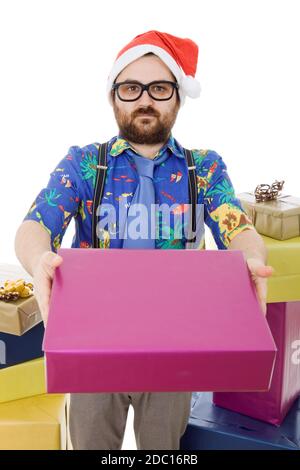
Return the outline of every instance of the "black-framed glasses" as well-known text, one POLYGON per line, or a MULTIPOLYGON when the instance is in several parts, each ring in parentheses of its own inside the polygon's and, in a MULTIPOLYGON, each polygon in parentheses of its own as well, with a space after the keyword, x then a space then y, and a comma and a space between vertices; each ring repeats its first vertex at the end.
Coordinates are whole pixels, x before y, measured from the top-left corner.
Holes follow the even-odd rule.
POLYGON ((177 83, 171 81, 164 80, 160 81, 153 81, 147 84, 143 84, 137 81, 126 81, 112 84, 112 90, 117 91, 118 98, 122 101, 133 101, 137 100, 141 97, 144 90, 147 90, 149 96, 155 100, 160 101, 164 101, 169 100, 172 98, 175 88, 177 91, 179 87, 177 83))

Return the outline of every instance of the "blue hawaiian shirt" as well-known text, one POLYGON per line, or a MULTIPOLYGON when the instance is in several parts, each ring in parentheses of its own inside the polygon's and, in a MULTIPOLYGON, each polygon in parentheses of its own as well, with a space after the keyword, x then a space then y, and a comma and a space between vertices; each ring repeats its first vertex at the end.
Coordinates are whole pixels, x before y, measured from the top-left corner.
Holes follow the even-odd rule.
MULTIPOLYGON (((73 216, 75 220, 75 232, 72 243, 72 248, 90 248, 92 244, 92 210, 96 177, 96 169, 99 143, 93 143, 83 147, 75 146, 70 147, 67 154, 51 173, 47 187, 43 188, 35 199, 24 219, 36 221, 44 227, 51 237, 51 249, 56 252, 60 246, 65 232, 73 216)), ((197 211, 197 240, 194 248, 205 249, 204 230, 204 223, 208 226, 219 249, 227 249, 230 242, 236 235, 246 229, 255 229, 237 198, 222 157, 212 150, 192 150, 196 166, 198 203, 203 209, 199 216, 197 211)), ((154 173, 155 203, 172 205, 174 217, 170 217, 168 225, 159 213, 157 218, 158 230, 154 246, 158 249, 184 249, 186 241, 184 226, 175 226, 180 222, 180 218, 174 216, 184 212, 189 202, 189 194, 188 171, 183 149, 177 140, 172 135, 155 157, 161 156, 166 151, 169 157, 162 163, 155 166, 154 173)), ((119 219, 118 215, 122 204, 128 209, 137 186, 139 178, 132 154, 135 150, 120 135, 112 138, 108 143, 107 168, 102 203, 112 204, 117 216, 113 222, 102 228, 99 244, 99 248, 122 248, 123 240, 120 234, 119 219)))

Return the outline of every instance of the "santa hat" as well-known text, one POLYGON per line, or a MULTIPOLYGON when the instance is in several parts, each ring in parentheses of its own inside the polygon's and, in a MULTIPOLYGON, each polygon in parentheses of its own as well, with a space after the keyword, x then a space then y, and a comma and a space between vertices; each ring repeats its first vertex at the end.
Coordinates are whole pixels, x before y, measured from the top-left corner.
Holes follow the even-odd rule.
POLYGON ((195 77, 198 58, 198 45, 190 39, 177 37, 166 33, 152 30, 137 36, 119 52, 108 77, 107 86, 108 99, 112 105, 111 89, 115 79, 124 68, 129 64, 140 57, 150 52, 158 56, 168 67, 176 78, 179 88, 180 104, 183 105, 186 96, 193 98, 197 98, 200 94, 201 89, 200 84, 195 77))

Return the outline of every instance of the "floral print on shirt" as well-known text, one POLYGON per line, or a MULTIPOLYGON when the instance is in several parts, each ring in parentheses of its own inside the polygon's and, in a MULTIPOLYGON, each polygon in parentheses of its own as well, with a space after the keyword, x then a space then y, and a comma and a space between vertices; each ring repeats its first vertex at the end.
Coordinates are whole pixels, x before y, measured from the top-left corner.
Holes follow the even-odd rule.
MULTIPOLYGON (((70 147, 68 153, 51 173, 47 186, 39 192, 23 220, 33 220, 41 224, 51 237, 51 249, 56 252, 61 245, 62 238, 73 216, 75 220, 75 232, 72 243, 72 248, 90 248, 92 244, 92 214, 99 144, 93 143, 84 147, 74 146, 70 147)), ((192 149, 196 167, 198 202, 203 208, 203 220, 210 230, 219 249, 227 249, 231 240, 245 229, 255 229, 236 196, 223 159, 215 151, 192 149)), ((176 215, 183 213, 189 201, 188 182, 188 171, 183 149, 176 139, 171 135, 168 141, 155 156, 159 156, 164 152, 168 152, 168 158, 162 163, 155 166, 154 175, 155 199, 157 204, 167 204, 174 207, 169 224, 164 223, 158 211, 156 219, 158 234, 155 244, 156 249, 184 249, 186 242, 184 231, 184 225, 176 215), (175 235, 182 232, 181 238, 175 235)), ((135 151, 128 142, 118 135, 109 140, 107 160, 108 168, 106 174, 102 204, 108 203, 113 205, 117 216, 116 220, 101 229, 99 248, 122 248, 122 231, 119 223, 119 213, 122 207, 126 211, 129 207, 138 183, 139 177, 131 154, 135 151)), ((197 223, 197 241, 194 247, 201 249, 205 248, 203 223, 197 223)))

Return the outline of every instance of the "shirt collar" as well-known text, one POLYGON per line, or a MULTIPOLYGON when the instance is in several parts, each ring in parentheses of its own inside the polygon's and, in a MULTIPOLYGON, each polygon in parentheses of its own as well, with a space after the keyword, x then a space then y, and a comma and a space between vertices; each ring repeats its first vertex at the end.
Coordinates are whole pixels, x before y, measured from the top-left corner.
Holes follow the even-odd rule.
MULTIPOLYGON (((109 153, 111 156, 116 157, 126 150, 126 149, 130 149, 136 153, 136 150, 132 148, 128 141, 124 139, 119 135, 113 138, 111 142, 111 147, 109 153)), ((154 158, 160 156, 167 148, 176 156, 180 158, 185 158, 183 149, 179 143, 175 139, 172 134, 171 134, 168 140, 164 146, 158 151, 154 158)))

